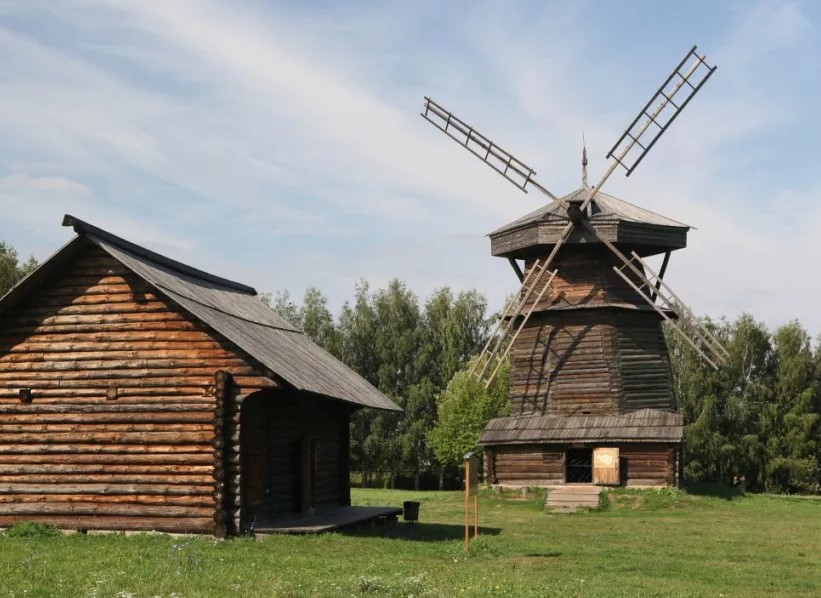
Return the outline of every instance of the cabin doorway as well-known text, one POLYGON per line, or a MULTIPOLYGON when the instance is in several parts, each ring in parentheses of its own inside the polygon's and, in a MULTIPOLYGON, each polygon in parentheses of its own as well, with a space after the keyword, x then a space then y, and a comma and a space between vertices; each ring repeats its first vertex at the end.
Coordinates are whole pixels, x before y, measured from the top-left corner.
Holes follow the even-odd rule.
POLYGON ((576 483, 586 484, 587 483, 593 484, 593 448, 573 448, 567 450, 565 462, 565 483, 571 484, 576 483))
POLYGON ((243 519, 250 524, 269 516, 265 498, 270 494, 270 453, 268 441, 271 417, 271 403, 262 393, 248 396, 241 407, 241 487, 243 511, 243 519))

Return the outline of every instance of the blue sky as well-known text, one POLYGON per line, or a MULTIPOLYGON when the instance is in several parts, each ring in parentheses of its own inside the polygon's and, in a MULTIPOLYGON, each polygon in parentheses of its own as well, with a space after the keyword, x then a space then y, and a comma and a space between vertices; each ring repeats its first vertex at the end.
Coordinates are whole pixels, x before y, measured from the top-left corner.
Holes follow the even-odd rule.
POLYGON ((0 238, 43 260, 72 235, 59 225, 63 213, 70 213, 188 263, 272 291, 289 289, 297 297, 311 284, 324 290, 336 310, 362 277, 378 287, 397 276, 424 298, 438 287, 479 288, 496 308, 517 283, 506 261, 490 257, 487 232, 540 206, 543 197, 522 194, 418 117, 423 95, 430 95, 537 169, 539 181, 558 195, 579 187, 581 130, 586 134, 592 181, 607 167, 603 156, 675 64, 694 43, 720 68, 629 180, 618 172, 607 184, 607 192, 694 226, 687 249, 674 253, 667 279, 697 313, 732 317, 746 310, 773 326, 798 317, 814 335, 821 331, 819 259, 821 255, 821 123, 821 2, 361 2, 165 2, 85 0, 0 2, 0 238))

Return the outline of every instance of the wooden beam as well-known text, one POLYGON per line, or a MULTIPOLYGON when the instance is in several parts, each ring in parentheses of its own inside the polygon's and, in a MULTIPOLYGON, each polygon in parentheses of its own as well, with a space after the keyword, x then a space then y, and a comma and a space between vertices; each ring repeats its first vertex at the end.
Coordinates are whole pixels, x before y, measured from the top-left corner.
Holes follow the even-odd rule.
POLYGON ((666 271, 671 253, 671 251, 667 251, 665 254, 658 278, 655 285, 655 291, 651 293, 651 300, 655 301, 659 290, 661 286, 661 282, 666 272, 666 271))
POLYGON ((508 260, 511 266, 516 274, 521 284, 524 280, 524 275, 521 269, 515 259, 509 256, 508 260))

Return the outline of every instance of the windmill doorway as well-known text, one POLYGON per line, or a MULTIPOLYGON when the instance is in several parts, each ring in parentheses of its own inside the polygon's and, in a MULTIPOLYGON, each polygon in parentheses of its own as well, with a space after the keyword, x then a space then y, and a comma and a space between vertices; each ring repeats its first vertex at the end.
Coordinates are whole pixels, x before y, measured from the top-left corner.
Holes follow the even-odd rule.
POLYGON ((565 483, 572 484, 583 483, 581 484, 593 483, 593 448, 573 448, 567 450, 565 462, 565 483))

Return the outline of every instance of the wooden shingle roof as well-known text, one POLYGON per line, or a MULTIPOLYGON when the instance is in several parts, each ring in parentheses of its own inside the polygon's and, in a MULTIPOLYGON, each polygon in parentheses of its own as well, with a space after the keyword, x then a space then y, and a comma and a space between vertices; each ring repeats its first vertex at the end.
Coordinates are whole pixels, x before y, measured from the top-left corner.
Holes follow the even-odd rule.
MULTIPOLYGON (((686 246, 686 236, 690 226, 645 209, 600 191, 590 203, 589 220, 601 236, 613 243, 635 246, 640 254, 648 255, 686 246)), ((558 202, 551 203, 497 229, 490 233, 492 255, 522 258, 532 249, 555 244, 569 221, 564 207, 558 202)), ((578 226, 567 241, 570 245, 599 243, 597 239, 578 226)), ((560 198, 566 203, 581 204, 591 190, 587 187, 582 187, 560 198)))
POLYGON ((480 434, 479 443, 485 445, 582 443, 623 442, 680 442, 683 432, 683 418, 681 414, 653 409, 643 409, 631 413, 608 415, 574 415, 570 416, 548 415, 497 418, 490 421, 480 434))
MULTIPOLYGON (((590 219, 591 223, 620 221, 687 229, 692 228, 690 225, 676 221, 600 191, 591 202, 591 212, 590 219)), ((550 203, 490 233, 491 236, 516 229, 537 222, 560 222, 565 225, 569 220, 566 215, 564 208, 557 202, 550 203)), ((591 188, 582 187, 560 198, 567 203, 581 203, 586 198, 591 188)))

